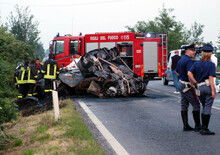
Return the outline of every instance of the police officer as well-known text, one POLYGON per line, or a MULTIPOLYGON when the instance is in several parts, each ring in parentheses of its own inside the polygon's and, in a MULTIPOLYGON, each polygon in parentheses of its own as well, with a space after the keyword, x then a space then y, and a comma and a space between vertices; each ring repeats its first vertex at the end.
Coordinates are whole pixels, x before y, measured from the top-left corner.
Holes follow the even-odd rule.
POLYGON ((54 56, 53 54, 49 54, 49 59, 45 61, 43 66, 42 69, 42 73, 44 73, 45 85, 45 93, 50 92, 52 92, 53 88, 53 82, 52 84, 53 80, 55 80, 57 78, 57 74, 59 74, 58 68, 58 64, 54 61, 54 56))
POLYGON ((200 61, 195 62, 188 73, 189 78, 195 86, 196 85, 197 85, 200 91, 200 95, 199 98, 202 104, 203 109, 202 110, 202 116, 201 114, 202 120, 202 129, 200 130, 200 134, 203 135, 214 135, 215 133, 209 130, 208 127, 210 119, 212 106, 214 101, 215 96, 216 98, 216 93, 214 83, 214 78, 216 75, 216 70, 215 65, 212 61, 211 63, 211 58, 212 52, 214 49, 211 44, 207 44, 202 47, 202 57, 200 61))
POLYGON ((18 90, 19 94, 17 97, 18 99, 22 99, 22 98, 26 97, 28 89, 27 80, 27 68, 29 64, 29 61, 25 61, 25 63, 23 64, 18 65, 17 67, 14 75, 15 79, 15 84, 18 90))
POLYGON ((192 45, 184 46, 185 51, 185 55, 183 55, 177 64, 176 71, 177 72, 179 77, 179 81, 178 85, 181 95, 181 115, 183 123, 183 131, 190 131, 195 130, 193 131, 198 131, 201 129, 200 118, 200 106, 198 98, 195 94, 195 93, 194 89, 189 81, 187 74, 194 62, 192 59, 195 55, 196 53, 194 44, 190 44, 192 45), (193 129, 188 123, 188 110, 189 104, 191 104, 193 108, 193 116, 195 124, 195 128, 193 129))

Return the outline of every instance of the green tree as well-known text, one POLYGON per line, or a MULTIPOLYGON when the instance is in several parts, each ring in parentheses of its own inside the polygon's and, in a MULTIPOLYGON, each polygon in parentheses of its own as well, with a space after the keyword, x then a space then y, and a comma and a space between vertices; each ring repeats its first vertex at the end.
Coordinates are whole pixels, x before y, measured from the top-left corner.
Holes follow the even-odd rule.
POLYGON ((194 22, 189 30, 185 30, 184 38, 185 42, 190 43, 188 44, 195 43, 202 43, 204 42, 204 38, 201 36, 203 32, 204 25, 200 24, 196 22, 194 22))
POLYGON ((29 44, 33 47, 34 51, 35 52, 29 51, 29 53, 33 58, 40 57, 44 54, 44 50, 42 45, 43 44, 39 42, 40 38, 39 36, 40 32, 38 29, 38 27, 39 23, 36 21, 34 21, 34 15, 30 14, 30 9, 27 7, 19 7, 17 4, 15 7, 15 13, 14 15, 11 11, 9 18, 8 17, 8 22, 7 24, 9 28, 9 31, 13 34, 15 38, 29 44))
MULTIPOLYGON (((179 21, 176 21, 176 17, 173 14, 174 9, 170 8, 171 9, 167 9, 163 7, 161 11, 159 11, 159 15, 152 20, 148 21, 138 21, 133 27, 129 26, 125 26, 129 31, 141 33, 142 32, 150 32, 163 33, 167 33, 168 35, 168 51, 169 51, 180 48, 182 44, 189 44, 191 40, 190 39, 198 37, 203 33, 202 28, 205 26, 195 23, 189 31, 186 31, 186 28, 185 28, 183 23, 179 21)), ((203 39, 204 38, 199 38, 199 41, 203 39)))
POLYGON ((35 21, 34 22, 34 17, 30 12, 29 8, 27 6, 26 8, 20 7, 17 4, 15 7, 15 13, 14 15, 11 11, 9 18, 9 22, 8 22, 10 30, 10 31, 14 36, 17 39, 23 41, 32 45, 36 44, 39 40, 39 33, 38 27, 39 23, 35 21))
POLYGON ((175 16, 171 13, 175 10, 173 9, 167 9, 163 7, 161 11, 159 12, 159 16, 157 17, 154 18, 156 19, 149 21, 138 21, 136 25, 134 27, 126 26, 126 27, 129 31, 141 33, 142 32, 150 32, 163 33, 167 33, 168 35, 168 50, 178 49, 182 44, 186 44, 185 43, 182 38, 183 38, 184 30, 184 25, 180 22, 176 21, 175 16))
POLYGON ((218 37, 217 35, 218 40, 217 41, 217 46, 219 50, 220 48, 220 32, 218 37))
POLYGON ((31 57, 27 51, 31 51, 32 50, 32 46, 25 43, 21 41, 15 39, 12 34, 8 33, 6 28, 4 27, 0 27, 0 79, 0 126, 2 125, 1 124, 15 118, 16 114, 15 113, 16 108, 12 101, 14 99, 16 95, 16 90, 14 84, 14 79, 13 77, 16 66, 17 63, 27 59, 30 59, 31 57))
MULTIPOLYGON (((220 53, 216 53, 216 55, 218 59, 218 67, 217 68, 219 72, 220 70, 220 66, 219 68, 220 64, 220 53)), ((219 51, 220 49, 220 32, 219 35, 216 37, 218 38, 217 43, 217 47, 219 51)))

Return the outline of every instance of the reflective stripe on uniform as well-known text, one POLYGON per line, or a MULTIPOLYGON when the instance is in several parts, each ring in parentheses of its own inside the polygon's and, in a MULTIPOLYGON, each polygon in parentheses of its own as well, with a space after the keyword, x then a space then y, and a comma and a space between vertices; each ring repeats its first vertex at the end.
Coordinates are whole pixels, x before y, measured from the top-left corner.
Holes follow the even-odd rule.
POLYGON ((21 81, 22 80, 18 80, 17 83, 18 84, 24 84, 28 81, 25 80, 21 81))
POLYGON ((50 64, 47 64, 47 74, 43 76, 45 77, 43 78, 50 79, 56 79, 56 75, 57 65, 54 65, 54 74, 52 75, 50 75, 50 66, 51 68, 50 64))
POLYGON ((56 76, 57 72, 56 74, 57 70, 57 65, 54 65, 54 77, 56 80, 56 76))
POLYGON ((48 90, 44 90, 44 92, 52 92, 52 89, 46 89, 48 90))
POLYGON ((27 94, 27 96, 34 96, 31 94, 27 94))
POLYGON ((37 95, 39 93, 33 93, 33 95, 37 95))
POLYGON ((22 71, 21 75, 21 79, 19 80, 16 76, 16 84, 24 84, 28 81, 24 80, 25 71, 26 71, 24 67, 21 67, 21 71, 22 71))
POLYGON ((34 80, 27 80, 27 83, 36 83, 36 81, 34 80))
POLYGON ((31 76, 31 69, 28 67, 27 66, 28 76, 27 83, 36 83, 36 80, 31 79, 30 74, 31 76))
POLYGON ((50 64, 48 64, 47 67, 47 75, 50 75, 50 64))
POLYGON ((24 96, 21 95, 17 96, 17 98, 24 98, 22 97, 24 96))
POLYGON ((23 67, 21 67, 22 74, 21 77, 21 81, 25 80, 24 79, 25 72, 25 68, 23 67))

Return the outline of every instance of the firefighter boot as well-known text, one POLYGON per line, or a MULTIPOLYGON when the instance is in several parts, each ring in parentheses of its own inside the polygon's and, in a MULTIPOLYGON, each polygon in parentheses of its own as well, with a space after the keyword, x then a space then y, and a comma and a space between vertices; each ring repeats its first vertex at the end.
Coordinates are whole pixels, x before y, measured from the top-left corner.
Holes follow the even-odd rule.
POLYGON ((181 111, 181 113, 183 124, 183 131, 193 131, 193 128, 189 126, 188 121, 188 111, 181 111))
POLYGON ((200 130, 200 134, 203 135, 215 135, 215 133, 209 130, 208 127, 210 119, 210 115, 208 115, 202 114, 202 129, 200 130))
POLYGON ((195 124, 194 132, 195 130, 195 132, 199 132, 201 129, 200 116, 200 111, 194 111, 191 113, 193 113, 193 117, 195 124))

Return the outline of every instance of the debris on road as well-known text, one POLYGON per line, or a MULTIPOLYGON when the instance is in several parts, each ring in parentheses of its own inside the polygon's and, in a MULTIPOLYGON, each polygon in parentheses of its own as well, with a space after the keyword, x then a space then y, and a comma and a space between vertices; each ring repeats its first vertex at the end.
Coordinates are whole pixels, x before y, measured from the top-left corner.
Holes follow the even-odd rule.
POLYGON ((91 51, 87 53, 79 59, 76 59, 69 65, 60 73, 59 78, 61 81, 60 87, 66 86, 60 90, 67 89, 67 86, 71 88, 75 88, 77 90, 82 90, 95 95, 99 97, 108 97, 127 96, 142 95, 146 87, 144 82, 142 78, 135 74, 133 72, 128 66, 120 57, 117 48, 113 48, 109 50, 106 48, 102 48, 100 49, 96 49, 91 51))

